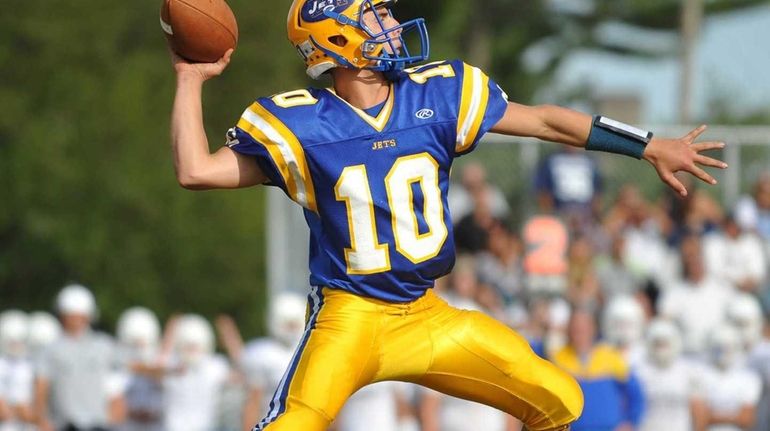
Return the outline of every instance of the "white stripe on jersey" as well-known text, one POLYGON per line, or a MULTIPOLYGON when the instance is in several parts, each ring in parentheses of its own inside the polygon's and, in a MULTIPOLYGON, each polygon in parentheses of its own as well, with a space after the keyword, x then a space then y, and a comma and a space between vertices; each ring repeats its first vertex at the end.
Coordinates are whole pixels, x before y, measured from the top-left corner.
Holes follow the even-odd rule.
POLYGON ((308 209, 308 198, 302 172, 300 170, 297 157, 292 150, 290 145, 284 137, 263 118, 258 114, 249 109, 247 109, 242 116, 242 118, 258 129, 262 131, 271 141, 277 145, 286 163, 291 175, 291 178, 296 187, 297 193, 296 197, 299 204, 308 209))
MULTIPOLYGON (((462 126, 460 135, 458 134, 456 142, 458 146, 463 147, 474 123, 477 118, 481 103, 483 93, 482 84, 482 79, 483 79, 481 70, 475 67, 471 67, 472 73, 472 94, 470 110, 462 126)), ((462 79, 469 79, 465 75, 462 79)))

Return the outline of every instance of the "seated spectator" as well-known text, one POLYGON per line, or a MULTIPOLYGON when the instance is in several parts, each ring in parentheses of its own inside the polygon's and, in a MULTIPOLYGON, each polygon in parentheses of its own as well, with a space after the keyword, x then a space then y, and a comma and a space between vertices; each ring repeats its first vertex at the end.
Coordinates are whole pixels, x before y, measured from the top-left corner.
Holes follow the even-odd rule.
POLYGON ((695 430, 722 431, 743 431, 750 430, 754 424, 757 405, 761 391, 761 382, 759 376, 746 366, 742 358, 741 346, 739 334, 733 329, 725 325, 717 327, 710 335, 709 340, 710 353, 708 365, 705 370, 703 378, 703 390, 698 401, 698 409, 703 413, 696 415, 695 430))
POLYGON ((612 238, 609 255, 598 257, 596 264, 596 274, 602 297, 606 302, 617 296, 635 295, 640 288, 638 280, 625 264, 623 260, 623 254, 626 242, 624 237, 618 234, 612 238))
POLYGON ((485 189, 473 194, 474 206, 471 212, 460 220, 455 226, 454 231, 454 237, 457 250, 461 252, 474 253, 482 251, 486 246, 490 229, 494 223, 495 219, 490 206, 490 191, 485 189))
POLYGON ((507 306, 523 300, 523 274, 522 261, 523 247, 520 240, 509 225, 497 219, 491 227, 486 249, 477 256, 476 265, 479 281, 491 287, 500 295, 507 306))
POLYGON ((598 305, 600 301, 600 294, 598 278, 596 273, 594 259, 594 251, 591 243, 587 237, 581 236, 574 239, 570 245, 568 258, 569 260, 569 267, 567 275, 568 288, 567 293, 568 300, 573 303, 598 305))
POLYGON ((682 240, 690 234, 703 235, 714 231, 720 226, 724 217, 721 205, 707 193, 701 189, 691 176, 683 175, 681 173, 676 176, 690 192, 684 199, 670 189, 665 190, 663 203, 672 222, 672 228, 669 235, 668 241, 671 246, 678 247, 682 240))
POLYGON ((519 326, 518 330, 529 342, 534 352, 544 358, 550 358, 567 344, 567 329, 570 313, 570 306, 563 298, 549 298, 545 296, 534 296, 529 299, 528 315, 526 321, 519 326))
POLYGON ((487 177, 486 168, 480 163, 471 161, 465 164, 462 169, 461 184, 454 184, 449 188, 448 203, 453 220, 459 221, 464 217, 472 212, 475 205, 475 195, 486 190, 489 194, 490 207, 492 215, 497 218, 505 218, 508 214, 510 209, 504 195, 501 190, 487 181, 487 177))
POLYGON ((690 354, 697 355, 704 353, 707 335, 719 325, 725 317, 727 304, 734 294, 731 286, 708 276, 702 256, 702 250, 700 238, 694 235, 689 235, 683 241, 680 248, 683 267, 683 278, 672 286, 666 286, 658 305, 659 314, 678 323, 683 330, 685 342, 685 351, 690 354))
POLYGON ((705 236, 703 242, 705 262, 709 272, 712 276, 728 282, 735 288, 744 292, 757 294, 767 275, 767 267, 768 263, 765 257, 763 244, 758 236, 752 232, 743 230, 732 216, 725 217, 721 230, 705 236))
POLYGON ((766 242, 770 242, 770 171, 762 173, 755 184, 752 196, 745 196, 738 201, 735 208, 735 215, 738 223, 744 230, 755 232, 766 242))
POLYGON ((557 217, 550 215, 535 215, 528 220, 522 229, 525 252, 523 263, 526 278, 525 283, 529 294, 537 296, 544 295, 564 296, 567 287, 569 236, 567 226, 557 217))
MULTIPOLYGON (((673 278, 672 274, 677 270, 669 264, 671 254, 665 239, 671 227, 670 220, 661 208, 646 201, 635 185, 624 185, 618 194, 617 199, 608 212, 603 223, 604 228, 613 240, 622 242, 622 249, 610 253, 620 253, 623 265, 639 280, 653 280, 659 284, 664 284, 673 278)), ((621 246, 612 243, 611 248, 621 246)))
POLYGON ((597 342, 597 324, 592 310, 584 307, 577 307, 573 309, 568 328, 569 341, 568 345, 556 353, 552 359, 555 364, 575 376, 583 391, 585 402, 583 414, 572 426, 572 431, 606 431, 631 430, 638 426, 641 421, 644 410, 644 400, 641 386, 620 353, 608 345, 597 342))
POLYGON ((597 219, 601 206, 602 179, 597 163, 590 155, 573 147, 566 146, 544 158, 536 170, 534 181, 538 205, 541 212, 561 215, 568 221, 568 225, 574 230, 582 232, 586 228, 594 224, 597 219))

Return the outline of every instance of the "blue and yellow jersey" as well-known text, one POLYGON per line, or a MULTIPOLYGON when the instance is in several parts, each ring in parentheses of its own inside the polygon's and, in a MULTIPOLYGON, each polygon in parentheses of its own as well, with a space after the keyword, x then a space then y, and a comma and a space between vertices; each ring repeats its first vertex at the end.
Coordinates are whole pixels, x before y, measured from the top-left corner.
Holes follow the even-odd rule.
POLYGON ((613 430, 622 423, 639 424, 645 408, 644 397, 640 383, 619 351, 608 345, 598 344, 587 357, 581 358, 572 347, 565 347, 553 355, 552 362, 575 377, 584 393, 585 405, 582 416, 573 425, 572 429, 578 431, 596 431, 613 430))
POLYGON ((388 99, 377 112, 367 112, 352 106, 329 89, 304 89, 259 99, 246 110, 237 125, 228 133, 228 146, 239 153, 254 157, 271 184, 279 187, 294 201, 302 206, 311 233, 310 256, 311 285, 342 289, 357 294, 392 302, 409 302, 419 297, 432 286, 435 279, 449 272, 454 264, 454 244, 447 198, 450 168, 454 158, 472 151, 482 136, 502 118, 507 105, 505 93, 479 69, 458 61, 432 63, 405 71, 391 83, 388 99))

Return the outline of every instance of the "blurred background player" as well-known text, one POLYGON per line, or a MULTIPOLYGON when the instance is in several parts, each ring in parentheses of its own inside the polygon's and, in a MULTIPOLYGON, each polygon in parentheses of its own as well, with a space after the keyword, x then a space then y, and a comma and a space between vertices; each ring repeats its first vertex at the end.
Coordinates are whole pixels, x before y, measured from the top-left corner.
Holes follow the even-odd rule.
POLYGON ((742 293, 737 295, 727 306, 727 323, 737 331, 741 341, 747 365, 759 376, 762 382, 762 395, 757 403, 754 430, 759 431, 770 429, 770 343, 765 333, 767 326, 758 300, 752 295, 742 293))
POLYGON ((622 354, 627 363, 633 368, 640 362, 644 354, 644 345, 643 341, 646 318, 643 308, 637 300, 630 296, 617 296, 609 301, 604 309, 602 319, 602 332, 605 340, 622 354))
POLYGON ((246 404, 243 411, 243 429, 249 429, 266 414, 269 409, 274 397, 273 391, 277 388, 297 348, 298 344, 305 329, 306 307, 306 301, 304 297, 294 293, 285 292, 275 296, 269 305, 267 324, 269 331, 269 336, 251 341, 244 347, 240 363, 245 374, 248 387, 248 394, 246 404))
POLYGON ((696 415, 695 431, 750 431, 754 424, 757 405, 761 394, 761 382, 759 376, 745 364, 740 334, 735 329, 727 325, 719 325, 710 335, 708 342, 709 350, 708 355, 709 363, 705 370, 703 382, 703 390, 699 398, 698 407, 703 413, 696 415))
POLYGON ((160 324, 154 313, 148 309, 141 307, 133 307, 123 312, 118 321, 116 330, 122 353, 128 365, 127 380, 124 393, 126 414, 125 420, 118 428, 123 431, 163 431, 163 396, 162 385, 158 380, 138 372, 133 371, 133 367, 152 366, 158 365, 161 361, 160 340, 160 324))
POLYGON ((517 431, 521 429, 520 422, 500 411, 485 405, 453 397, 428 389, 422 389, 423 395, 420 401, 420 415, 422 426, 421 431, 466 431, 471 423, 474 428, 487 431, 517 431))
POLYGON ((646 337, 646 353, 636 368, 645 395, 646 409, 639 431, 693 431, 693 415, 703 414, 695 409, 694 403, 701 390, 701 367, 691 361, 686 360, 682 355, 682 341, 678 328, 670 321, 659 319, 650 322, 646 337))
POLYGON ((46 347, 55 341, 61 336, 62 330, 60 322, 54 316, 47 312, 43 311, 36 311, 29 314, 28 319, 28 340, 30 356, 34 360, 43 352, 46 347))
POLYGON ((193 314, 186 314, 173 319, 167 325, 165 337, 171 345, 173 353, 168 363, 155 370, 155 377, 161 379, 164 391, 163 421, 164 431, 214 431, 217 423, 217 407, 220 400, 219 396, 231 371, 226 359, 214 353, 215 337, 212 327, 203 317, 193 314))
POLYGON ((363 387, 352 395, 346 402, 332 426, 335 431, 395 431, 399 429, 399 398, 398 387, 399 383, 390 381, 376 383, 363 387))
POLYGON ((29 357, 28 339, 29 333, 29 324, 28 317, 25 313, 15 310, 10 310, 0 314, 0 389, 0 397, 5 403, 0 409, 5 410, 5 417, 0 418, 0 431, 24 431, 30 429, 34 420, 33 399, 34 372, 32 363, 29 357))
POLYGON ((119 360, 113 341, 107 335, 93 331, 90 326, 98 313, 93 293, 81 285, 68 285, 61 290, 56 299, 56 310, 60 318, 63 330, 63 335, 43 350, 36 364, 35 405, 38 418, 38 425, 42 431, 63 430, 73 431, 86 430, 94 431, 108 429, 111 422, 110 413, 110 395, 108 391, 108 381, 118 366, 119 360))

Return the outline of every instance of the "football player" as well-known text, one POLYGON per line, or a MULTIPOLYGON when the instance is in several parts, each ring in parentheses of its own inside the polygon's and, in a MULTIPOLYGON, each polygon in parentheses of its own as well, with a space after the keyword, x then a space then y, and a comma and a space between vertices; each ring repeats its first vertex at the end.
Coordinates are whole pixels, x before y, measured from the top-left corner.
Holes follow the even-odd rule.
POLYGON ((16 310, 10 310, 0 313, 0 398, 5 398, 6 413, 7 419, 0 413, 0 431, 20 431, 31 427, 34 422, 33 397, 34 369, 28 354, 28 340, 29 320, 26 313, 16 310))
MULTIPOLYGON (((160 324, 155 313, 143 307, 132 307, 122 313, 117 323, 117 337, 130 365, 154 365, 160 361, 160 324)), ((162 418, 163 394, 160 382, 138 372, 130 372, 127 377, 125 395, 126 421, 118 428, 122 431, 157 431, 163 429, 162 418)))
POLYGON ((716 181, 698 165, 725 168, 721 161, 700 154, 724 146, 717 142, 694 143, 706 127, 699 127, 680 139, 654 138, 652 134, 600 116, 595 117, 555 106, 528 106, 507 102, 505 93, 483 71, 460 61, 440 61, 408 68, 428 58, 428 34, 422 18, 399 23, 391 12, 394 0, 294 0, 287 17, 288 35, 293 47, 303 56, 310 77, 332 76, 332 88, 298 90, 257 99, 228 133, 227 145, 211 155, 203 124, 202 87, 205 81, 222 73, 231 59, 230 51, 214 64, 190 64, 172 53, 177 82, 172 118, 172 144, 178 182, 187 189, 237 188, 265 184, 279 187, 303 208, 311 233, 309 315, 304 334, 266 414, 255 430, 325 430, 350 394, 370 383, 386 380, 402 380, 417 383, 448 394, 488 404, 521 419, 530 430, 564 430, 581 414, 583 399, 579 386, 568 374, 535 355, 521 336, 483 313, 453 309, 431 291, 435 279, 451 271, 454 260, 454 243, 447 201, 450 168, 455 157, 472 152, 485 132, 534 137, 578 147, 624 154, 648 161, 666 183, 683 196, 688 192, 673 173, 684 169, 711 185, 716 181), (403 38, 410 31, 420 43, 407 47, 403 38))

